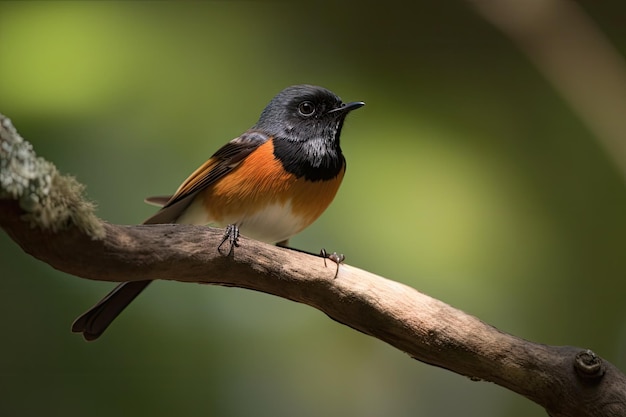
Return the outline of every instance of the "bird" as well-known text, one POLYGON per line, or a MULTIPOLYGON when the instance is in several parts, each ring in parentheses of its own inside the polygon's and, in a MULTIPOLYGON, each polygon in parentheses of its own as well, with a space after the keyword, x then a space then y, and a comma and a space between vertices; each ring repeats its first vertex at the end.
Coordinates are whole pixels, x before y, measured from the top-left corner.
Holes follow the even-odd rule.
MULTIPOLYGON (((229 245, 229 254, 238 244, 239 234, 261 241, 286 247, 290 238, 314 222, 325 210, 335 197, 346 171, 346 161, 340 146, 340 136, 347 114, 365 105, 362 101, 344 103, 334 92, 319 86, 304 84, 287 87, 274 96, 261 113, 257 122, 249 129, 220 148, 182 183, 172 196, 147 198, 147 202, 163 207, 142 224, 163 224, 168 223, 211 225, 225 228, 224 237, 217 250, 225 244, 229 245)), ((144 280, 120 283, 100 301, 73 322, 71 331, 83 334, 84 340, 93 341, 100 337, 114 320, 152 281, 144 280)))

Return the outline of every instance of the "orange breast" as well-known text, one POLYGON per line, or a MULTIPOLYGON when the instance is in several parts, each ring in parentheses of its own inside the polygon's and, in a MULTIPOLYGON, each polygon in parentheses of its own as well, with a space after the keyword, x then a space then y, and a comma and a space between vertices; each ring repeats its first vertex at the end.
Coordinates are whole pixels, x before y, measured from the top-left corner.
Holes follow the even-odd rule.
POLYGON ((273 144, 271 140, 263 144, 246 158, 238 167, 201 193, 201 197, 205 208, 210 214, 211 219, 218 223, 244 222, 270 206, 284 207, 285 222, 290 221, 292 224, 295 217, 299 220, 293 227, 292 235, 302 230, 318 218, 333 200, 345 173, 345 168, 334 178, 328 181, 310 182, 286 172, 279 161, 275 158, 273 144))

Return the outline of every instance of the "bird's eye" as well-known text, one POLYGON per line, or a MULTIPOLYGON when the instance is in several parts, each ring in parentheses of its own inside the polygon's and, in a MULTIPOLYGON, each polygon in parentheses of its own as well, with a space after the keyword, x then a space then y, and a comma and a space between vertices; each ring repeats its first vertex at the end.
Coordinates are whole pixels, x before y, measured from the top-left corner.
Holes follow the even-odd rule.
POLYGON ((307 117, 311 116, 315 113, 316 109, 314 104, 312 102, 308 101, 304 101, 299 104, 298 108, 298 112, 303 116, 307 117))

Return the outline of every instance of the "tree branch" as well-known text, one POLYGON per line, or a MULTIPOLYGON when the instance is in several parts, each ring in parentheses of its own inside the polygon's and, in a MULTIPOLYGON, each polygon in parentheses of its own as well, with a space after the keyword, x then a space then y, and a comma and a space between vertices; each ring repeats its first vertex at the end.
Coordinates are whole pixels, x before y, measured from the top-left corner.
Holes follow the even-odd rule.
POLYGON ((543 406, 551 416, 626 416, 626 376, 615 367, 588 350, 573 347, 536 344, 502 332, 476 318, 406 286, 342 263, 335 278, 335 264, 325 265, 321 258, 243 238, 231 257, 222 256, 215 250, 223 232, 211 228, 187 225, 152 225, 126 226, 107 224, 93 215, 93 206, 82 199, 82 187, 74 179, 59 175, 53 165, 36 157, 29 144, 18 135, 8 119, 0 115, 0 225, 24 251, 62 271, 89 279, 111 281, 162 279, 240 287, 264 292, 309 305, 320 310, 336 321, 386 342, 420 361, 441 367, 477 380, 490 381, 516 392, 543 406))

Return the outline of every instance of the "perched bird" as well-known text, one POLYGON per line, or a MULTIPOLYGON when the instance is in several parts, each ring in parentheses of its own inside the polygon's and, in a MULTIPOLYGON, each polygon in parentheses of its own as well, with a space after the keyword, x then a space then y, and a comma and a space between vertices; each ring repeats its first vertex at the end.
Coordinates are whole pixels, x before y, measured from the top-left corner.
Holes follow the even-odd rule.
MULTIPOLYGON (((161 209, 143 224, 175 223, 192 224, 212 224, 227 229, 218 250, 228 241, 231 252, 236 245, 239 232, 248 237, 266 242, 285 246, 289 238, 301 231, 317 219, 333 200, 345 173, 346 163, 340 147, 340 135, 347 113, 363 106, 363 102, 342 103, 340 98, 325 88, 309 85, 295 85, 285 89, 275 96, 262 112, 257 123, 244 133, 223 146, 185 180, 172 197, 153 197, 146 201, 162 205, 161 209)), ((96 340, 132 300, 153 281, 148 280, 121 283, 92 308, 76 319, 72 326, 72 332, 82 333, 86 340, 96 340)))

